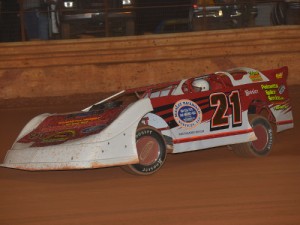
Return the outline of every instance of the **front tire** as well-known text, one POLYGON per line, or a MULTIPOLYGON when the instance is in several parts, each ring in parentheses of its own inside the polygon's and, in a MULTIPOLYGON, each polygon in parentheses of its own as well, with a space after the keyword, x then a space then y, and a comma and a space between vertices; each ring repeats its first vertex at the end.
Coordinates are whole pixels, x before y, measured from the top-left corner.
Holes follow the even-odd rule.
POLYGON ((273 137, 273 130, 271 125, 268 120, 264 117, 262 116, 256 115, 251 117, 249 122, 253 129, 257 138, 257 140, 245 143, 233 145, 231 146, 234 152, 238 155, 244 157, 263 157, 268 155, 271 151, 273 143, 274 138, 273 137))
POLYGON ((131 173, 141 175, 149 175, 154 173, 159 170, 164 163, 166 158, 166 145, 162 136, 156 129, 149 126, 139 127, 136 133, 136 143, 137 151, 139 159, 139 164, 135 164, 129 165, 126 170, 131 173))

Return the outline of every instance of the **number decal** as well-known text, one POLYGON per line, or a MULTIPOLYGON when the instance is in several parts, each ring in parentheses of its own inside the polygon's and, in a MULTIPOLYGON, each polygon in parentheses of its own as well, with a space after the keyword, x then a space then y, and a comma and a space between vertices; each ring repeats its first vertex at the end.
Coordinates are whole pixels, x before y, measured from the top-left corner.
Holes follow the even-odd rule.
POLYGON ((232 91, 228 97, 228 100, 226 94, 224 93, 215 93, 211 95, 210 96, 210 107, 214 107, 216 108, 211 120, 211 131, 216 130, 229 128, 230 123, 229 122, 229 116, 227 115, 229 110, 229 105, 230 105, 232 117, 232 126, 234 127, 241 126, 242 124, 242 116, 240 99, 238 91, 232 91))
POLYGON ((226 95, 223 93, 215 93, 210 96, 210 106, 212 107, 216 107, 216 109, 211 121, 211 129, 224 129, 229 127, 229 123, 228 116, 225 115, 228 110, 228 104, 226 95))
POLYGON ((241 126, 242 124, 242 116, 241 105, 240 100, 239 93, 238 91, 234 91, 229 95, 229 99, 232 109, 232 126, 234 127, 241 126))

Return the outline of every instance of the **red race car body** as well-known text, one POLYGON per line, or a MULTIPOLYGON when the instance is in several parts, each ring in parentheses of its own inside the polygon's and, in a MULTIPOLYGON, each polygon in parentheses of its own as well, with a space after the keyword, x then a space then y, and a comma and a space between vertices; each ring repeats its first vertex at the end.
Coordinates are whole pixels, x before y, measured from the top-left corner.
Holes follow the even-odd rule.
POLYGON ((293 119, 287 85, 288 67, 280 68, 261 72, 251 68, 239 68, 172 82, 164 83, 138 88, 124 90, 79 112, 63 114, 42 114, 31 120, 24 128, 8 153, 2 166, 30 170, 46 170, 96 168, 120 165, 125 166, 131 172, 144 175, 150 174, 158 170, 163 164, 168 152, 177 153, 228 145, 239 155, 246 157, 251 156, 267 156, 271 150, 273 142, 273 133, 282 131, 293 127, 293 119))

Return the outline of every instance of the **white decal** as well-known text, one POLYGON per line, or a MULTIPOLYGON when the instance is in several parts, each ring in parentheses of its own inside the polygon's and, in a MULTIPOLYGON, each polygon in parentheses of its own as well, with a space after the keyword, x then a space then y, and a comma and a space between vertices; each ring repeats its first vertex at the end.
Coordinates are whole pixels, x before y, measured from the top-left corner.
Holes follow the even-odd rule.
POLYGON ((258 90, 252 89, 254 90, 245 90, 245 92, 246 96, 258 94, 258 90))
POLYGON ((202 112, 200 108, 195 102, 185 99, 176 102, 173 108, 173 112, 174 118, 177 124, 181 127, 188 129, 194 128, 196 126, 202 121, 202 112))

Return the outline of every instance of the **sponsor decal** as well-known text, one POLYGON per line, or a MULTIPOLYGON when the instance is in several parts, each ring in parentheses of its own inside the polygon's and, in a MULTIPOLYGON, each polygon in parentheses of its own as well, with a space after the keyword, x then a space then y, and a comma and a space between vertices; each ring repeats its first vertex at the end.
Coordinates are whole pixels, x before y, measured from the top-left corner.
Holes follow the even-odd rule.
POLYGON ((86 128, 84 128, 81 132, 81 133, 86 134, 98 132, 105 128, 107 126, 105 125, 97 125, 99 126, 94 126, 86 128))
POLYGON ((268 96, 268 100, 271 101, 279 101, 284 100, 284 97, 279 96, 275 95, 276 96, 268 96))
POLYGON ((285 99, 285 98, 281 96, 278 96, 277 94, 277 90, 280 95, 285 91, 285 86, 283 85, 282 84, 279 88, 278 84, 272 84, 268 85, 261 85, 261 87, 265 92, 267 96, 269 101, 281 101, 285 99))
POLYGON ((249 74, 249 78, 254 82, 259 82, 264 80, 262 78, 258 71, 250 71, 249 74))
POLYGON ((163 164, 163 161, 160 159, 159 159, 155 162, 156 163, 149 167, 144 167, 142 170, 142 172, 151 172, 155 170, 163 164))
POLYGON ((262 90, 264 90, 267 96, 269 101, 280 101, 284 100, 284 97, 280 96, 277 95, 277 91, 278 89, 278 94, 282 95, 285 90, 285 86, 283 85, 282 84, 279 88, 278 84, 262 84, 261 87, 262 90))
POLYGON ((74 137, 76 133, 74 130, 67 130, 65 131, 61 131, 51 134, 48 136, 44 138, 42 138, 41 143, 50 143, 59 142, 63 142, 74 137))
POLYGON ((239 130, 224 132, 216 133, 212 133, 204 135, 200 135, 196 136, 179 138, 180 139, 174 139, 173 142, 174 144, 185 143, 193 141, 208 140, 210 139, 211 140, 215 138, 220 138, 232 136, 236 135, 245 134, 253 132, 253 129, 251 128, 244 130, 239 130))
POLYGON ((136 138, 138 138, 145 135, 151 135, 153 131, 153 130, 148 129, 146 130, 139 131, 136 135, 136 138))
POLYGON ((195 131, 191 131, 185 132, 180 132, 179 135, 192 135, 204 133, 204 130, 199 130, 195 131))
POLYGON ((281 85, 278 90, 279 92, 279 94, 283 94, 286 88, 285 85, 281 85))
POLYGON ((173 115, 176 122, 179 126, 186 129, 190 129, 193 128, 199 124, 202 120, 202 112, 199 106, 194 102, 190 100, 186 99, 184 99, 176 102, 173 108, 173 115))
POLYGON ((277 89, 278 88, 278 84, 268 84, 264 85, 261 85, 261 88, 264 90, 273 89, 277 89))
POLYGON ((276 76, 277 79, 282 79, 283 77, 283 73, 281 72, 282 73, 277 73, 276 76))
POLYGON ((269 140, 267 144, 266 149, 270 150, 272 146, 273 142, 273 135, 272 134, 273 132, 271 127, 269 130, 268 128, 268 136, 269 140))
POLYGON ((274 95, 276 94, 276 91, 274 90, 265 90, 265 92, 267 96, 274 95))
POLYGON ((87 123, 95 121, 100 119, 100 117, 90 117, 88 118, 78 119, 63 121, 58 122, 59 125, 70 126, 74 126, 78 125, 87 124, 87 123))
POLYGON ((274 110, 284 110, 288 108, 288 106, 286 105, 276 105, 275 107, 274 105, 274 110))
POLYGON ((245 90, 245 92, 246 96, 258 94, 258 90, 254 89, 252 90, 245 90))

